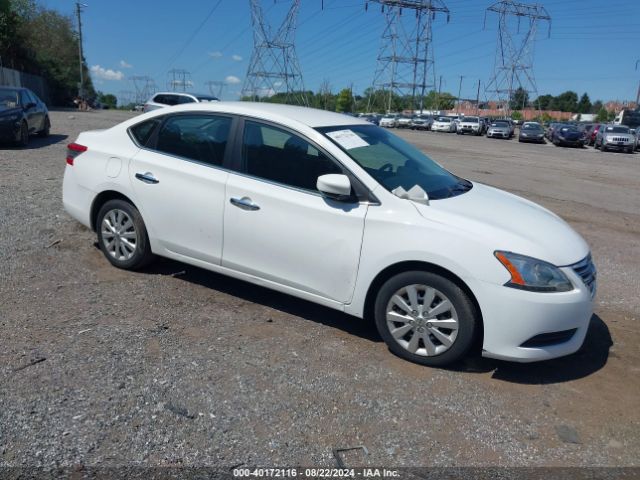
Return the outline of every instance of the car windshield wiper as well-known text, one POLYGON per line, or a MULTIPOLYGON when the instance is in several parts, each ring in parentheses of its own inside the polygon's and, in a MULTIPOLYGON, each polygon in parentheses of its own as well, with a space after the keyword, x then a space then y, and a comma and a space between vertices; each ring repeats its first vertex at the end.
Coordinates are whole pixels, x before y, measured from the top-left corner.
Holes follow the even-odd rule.
POLYGON ((451 197, 455 195, 453 194, 459 193, 463 193, 468 191, 472 188, 472 184, 469 182, 466 183, 462 182, 458 182, 457 184, 453 186, 448 189, 449 193, 448 197, 451 197))

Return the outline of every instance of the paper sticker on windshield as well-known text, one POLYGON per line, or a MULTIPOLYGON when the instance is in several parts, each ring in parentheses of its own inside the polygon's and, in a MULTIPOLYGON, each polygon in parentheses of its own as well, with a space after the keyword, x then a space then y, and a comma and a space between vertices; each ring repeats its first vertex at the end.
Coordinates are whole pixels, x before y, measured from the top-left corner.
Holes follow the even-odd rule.
POLYGON ((347 129, 346 130, 342 130, 330 132, 327 132, 327 135, 331 138, 343 148, 347 150, 362 147, 369 146, 369 144, 355 133, 351 130, 347 129))

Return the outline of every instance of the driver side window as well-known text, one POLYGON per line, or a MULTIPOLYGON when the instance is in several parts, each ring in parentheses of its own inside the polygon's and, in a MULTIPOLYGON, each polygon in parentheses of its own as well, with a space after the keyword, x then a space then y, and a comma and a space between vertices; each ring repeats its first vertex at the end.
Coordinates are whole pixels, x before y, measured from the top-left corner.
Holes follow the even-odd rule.
POLYGON ((312 191, 317 191, 316 184, 319 176, 327 174, 343 174, 341 167, 304 139, 285 130, 251 121, 246 121, 244 131, 242 150, 242 157, 245 170, 247 174, 285 185, 312 191))

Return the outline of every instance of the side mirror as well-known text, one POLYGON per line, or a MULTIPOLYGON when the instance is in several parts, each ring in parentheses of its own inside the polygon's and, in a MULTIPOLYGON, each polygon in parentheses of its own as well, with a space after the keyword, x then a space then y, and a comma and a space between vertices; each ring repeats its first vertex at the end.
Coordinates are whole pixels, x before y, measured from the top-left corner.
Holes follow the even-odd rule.
POLYGON ((26 104, 24 108, 26 109, 24 110, 28 110, 37 106, 36 105, 34 102, 30 102, 26 104))
POLYGON ((318 177, 316 187, 322 193, 328 198, 338 201, 346 201, 352 199, 351 190, 351 184, 349 179, 346 175, 340 174, 328 174, 318 177))

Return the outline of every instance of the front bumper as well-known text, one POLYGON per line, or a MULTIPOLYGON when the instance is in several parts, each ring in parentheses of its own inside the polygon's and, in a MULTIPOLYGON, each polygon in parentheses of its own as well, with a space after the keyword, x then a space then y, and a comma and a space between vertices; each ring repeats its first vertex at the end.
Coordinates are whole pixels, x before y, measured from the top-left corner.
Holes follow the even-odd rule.
POLYGON ((622 151, 633 148, 635 146, 631 143, 625 143, 621 144, 613 143, 603 143, 604 148, 608 150, 613 150, 622 151))
POLYGON ((511 135, 507 132, 488 132, 487 135, 488 138, 509 138, 510 136, 511 135))
POLYGON ((580 147, 584 146, 585 141, 582 139, 574 140, 558 138, 558 144, 562 146, 569 146, 580 147))
POLYGON ((20 123, 15 121, 7 121, 3 122, 0 122, 0 141, 8 141, 12 142, 17 140, 19 136, 20 130, 20 123))
POLYGON ((544 136, 539 137, 533 136, 521 136, 523 135, 519 136, 519 140, 522 142, 544 143, 544 136))
POLYGON ((551 359, 571 354, 577 351, 583 344, 593 311, 592 292, 570 266, 561 268, 574 285, 575 289, 569 292, 555 293, 539 293, 520 290, 498 285, 481 282, 477 297, 484 318, 484 331, 483 356, 498 359, 520 362, 531 362, 551 359), (549 333, 548 337, 562 337, 557 333, 575 330, 572 335, 568 335, 556 343, 552 342, 538 346, 524 346, 537 343, 530 341, 549 333))

